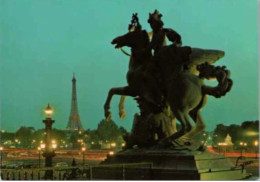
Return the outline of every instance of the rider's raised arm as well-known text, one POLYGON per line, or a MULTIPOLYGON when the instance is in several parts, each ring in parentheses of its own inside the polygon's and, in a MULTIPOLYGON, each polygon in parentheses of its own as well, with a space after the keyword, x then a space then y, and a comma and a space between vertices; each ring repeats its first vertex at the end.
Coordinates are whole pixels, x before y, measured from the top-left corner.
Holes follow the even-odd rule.
POLYGON ((177 46, 181 46, 182 44, 182 42, 181 35, 177 33, 177 32, 172 29, 168 28, 164 28, 164 32, 166 33, 166 37, 169 38, 167 39, 177 46))

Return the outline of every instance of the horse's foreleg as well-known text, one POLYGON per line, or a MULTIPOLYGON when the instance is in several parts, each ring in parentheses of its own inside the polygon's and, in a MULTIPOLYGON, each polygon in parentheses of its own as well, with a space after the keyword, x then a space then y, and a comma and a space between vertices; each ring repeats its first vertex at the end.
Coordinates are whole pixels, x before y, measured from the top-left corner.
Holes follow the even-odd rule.
POLYGON ((109 111, 110 107, 110 103, 112 99, 113 95, 123 95, 136 96, 132 94, 131 95, 131 91, 129 87, 127 86, 125 87, 123 87, 113 88, 109 90, 107 99, 106 100, 106 101, 104 106, 105 116, 108 121, 111 117, 112 116, 110 110, 109 111))
POLYGON ((119 115, 120 119, 124 119, 126 114, 126 112, 124 108, 124 104, 126 97, 127 96, 122 95, 120 99, 119 106, 119 115))
POLYGON ((184 113, 179 110, 173 110, 173 112, 176 118, 180 121, 181 125, 181 129, 174 133, 170 136, 166 138, 161 140, 159 143, 164 145, 168 145, 170 144, 176 139, 184 135, 185 133, 186 127, 186 123, 184 115, 184 113))

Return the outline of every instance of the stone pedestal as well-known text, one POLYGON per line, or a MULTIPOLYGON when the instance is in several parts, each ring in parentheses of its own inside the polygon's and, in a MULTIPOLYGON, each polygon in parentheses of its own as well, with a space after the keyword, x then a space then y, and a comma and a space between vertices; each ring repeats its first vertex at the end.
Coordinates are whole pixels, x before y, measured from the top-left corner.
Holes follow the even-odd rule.
MULTIPOLYGON (((175 150, 154 150, 134 149, 132 150, 124 151, 120 152, 113 156, 109 156, 102 164, 123 164, 149 162, 152 164, 152 167, 147 166, 145 167, 140 166, 135 168, 136 170, 131 169, 125 175, 127 180, 144 180, 148 179, 155 180, 234 180, 243 179, 247 177, 246 171, 240 167, 235 168, 229 160, 223 156, 219 155, 213 154, 207 151, 188 151, 183 150, 179 151, 175 150)), ((111 176, 113 172, 113 168, 112 167, 110 172, 111 176)), ((124 170, 127 171, 127 168, 124 170)))

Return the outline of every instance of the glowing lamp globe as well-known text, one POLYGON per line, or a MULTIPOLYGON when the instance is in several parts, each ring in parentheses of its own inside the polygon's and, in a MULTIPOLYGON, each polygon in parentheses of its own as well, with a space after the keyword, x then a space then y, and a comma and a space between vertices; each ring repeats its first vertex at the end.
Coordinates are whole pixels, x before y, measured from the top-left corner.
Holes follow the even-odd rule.
POLYGON ((45 110, 46 111, 44 111, 47 117, 50 118, 53 113, 53 109, 51 108, 49 104, 48 105, 45 110))

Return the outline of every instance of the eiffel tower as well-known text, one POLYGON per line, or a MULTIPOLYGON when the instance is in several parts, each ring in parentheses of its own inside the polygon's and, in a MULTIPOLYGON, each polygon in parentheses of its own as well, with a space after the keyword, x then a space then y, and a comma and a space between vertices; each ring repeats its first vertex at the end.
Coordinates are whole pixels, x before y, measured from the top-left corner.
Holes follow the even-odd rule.
POLYGON ((72 95, 71 106, 71 110, 69 119, 66 129, 72 131, 84 131, 84 130, 80 121, 80 117, 78 111, 77 101, 76 86, 76 79, 74 74, 73 73, 72 84, 72 95))

